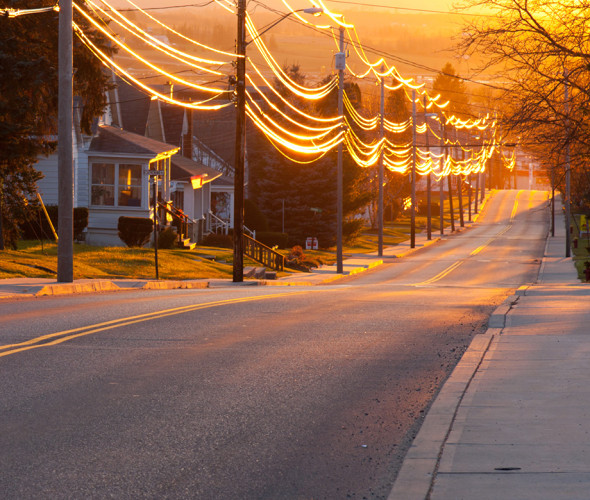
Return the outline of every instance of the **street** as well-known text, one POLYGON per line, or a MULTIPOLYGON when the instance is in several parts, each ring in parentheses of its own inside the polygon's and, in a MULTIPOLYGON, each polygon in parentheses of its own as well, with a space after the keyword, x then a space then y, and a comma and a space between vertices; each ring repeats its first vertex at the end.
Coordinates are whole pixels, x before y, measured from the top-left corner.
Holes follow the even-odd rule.
POLYGON ((390 259, 374 270, 326 285, 313 287, 239 287, 85 295, 0 302, 0 426, 0 488, 3 498, 117 498, 298 499, 386 498, 404 456, 431 402, 474 336, 485 331, 487 319, 496 306, 521 285, 536 281, 548 230, 547 193, 537 191, 497 191, 474 226, 404 258, 390 259))

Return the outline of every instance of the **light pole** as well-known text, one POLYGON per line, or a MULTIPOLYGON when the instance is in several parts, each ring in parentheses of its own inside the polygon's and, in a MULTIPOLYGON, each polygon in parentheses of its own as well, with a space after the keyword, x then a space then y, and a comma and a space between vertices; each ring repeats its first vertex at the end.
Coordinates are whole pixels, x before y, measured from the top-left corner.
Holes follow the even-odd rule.
POLYGON ((410 212, 411 216, 411 229, 410 248, 415 248, 415 234, 416 192, 416 172, 417 150, 417 146, 416 142, 417 138, 416 123, 416 94, 415 89, 412 89, 412 113, 413 135, 412 144, 413 142, 412 155, 412 165, 410 177, 411 185, 411 208, 410 212))
POLYGON ((445 128, 444 117, 441 117, 440 124, 441 122, 441 131, 440 146, 442 155, 441 158, 441 176, 439 180, 439 217, 440 235, 443 236, 444 234, 444 178, 442 174, 444 172, 444 168, 446 164, 447 153, 445 145, 445 128))
MULTIPOLYGON (((382 142, 379 158, 378 183, 379 181, 378 192, 378 256, 383 257, 383 242, 384 220, 384 157, 384 144, 382 142)), ((383 75, 385 71, 384 64, 381 65, 380 88, 380 139, 384 142, 384 77, 383 75)))
POLYGON ((238 0, 237 9, 236 73, 236 81, 235 85, 237 114, 236 121, 235 151, 234 166, 234 218, 233 241, 233 282, 243 282, 243 237, 244 203, 245 152, 246 93, 246 49, 247 45, 280 22, 296 12, 302 12, 315 15, 322 13, 323 9, 315 7, 289 12, 261 32, 250 42, 246 43, 246 28, 245 24, 246 14, 246 0, 238 0))
MULTIPOLYGON (((337 168, 337 274, 343 274, 343 181, 343 146, 341 140, 338 145, 337 168)), ((343 117, 343 100, 344 72, 346 65, 346 55, 344 49, 344 27, 340 25, 339 32, 339 53, 336 54, 335 62, 335 66, 338 71, 338 115, 343 117)))
POLYGON ((569 121, 568 117, 569 113, 569 92, 568 79, 569 73, 567 69, 564 72, 564 97, 566 121, 566 135, 565 162, 565 210, 566 240, 565 257, 567 258, 571 257, 571 238, 570 231, 571 185, 570 153, 569 136, 569 121))
MULTIPOLYGON (((431 173, 429 172, 426 177, 427 183, 427 240, 431 241, 432 237, 432 209, 431 211, 432 196, 431 173)), ((425 141, 426 151, 430 153, 429 137, 428 118, 433 116, 433 118, 439 116, 435 113, 427 113, 427 98, 425 93, 423 99, 424 121, 425 126, 426 124, 425 137, 425 141)))

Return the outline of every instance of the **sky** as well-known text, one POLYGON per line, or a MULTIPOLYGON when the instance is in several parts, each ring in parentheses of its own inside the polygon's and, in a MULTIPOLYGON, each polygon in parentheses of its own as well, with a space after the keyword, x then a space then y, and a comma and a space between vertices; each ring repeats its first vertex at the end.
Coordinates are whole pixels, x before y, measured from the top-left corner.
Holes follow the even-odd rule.
MULTIPOLYGON (((388 64, 394 64, 402 73, 404 77, 427 77, 440 70, 448 61, 461 73, 469 73, 469 63, 452 53, 453 36, 458 34, 463 17, 451 14, 453 4, 459 0, 323 0, 332 12, 344 12, 346 21, 356 24, 358 35, 364 46, 374 49, 371 60, 379 58, 378 52, 392 56, 388 64), (379 9, 379 5, 385 6, 383 10, 379 9)), ((334 43, 329 39, 325 40, 311 39, 315 34, 308 29, 300 29, 296 33, 293 28, 294 22, 282 22, 265 36, 267 43, 272 35, 273 41, 272 52, 282 66, 299 65, 306 74, 314 74, 316 78, 323 78, 333 67, 334 43)), ((236 22, 221 8, 213 4, 205 8, 183 8, 174 13, 164 10, 153 12, 155 16, 179 15, 172 23, 176 25, 188 22, 193 28, 223 21, 231 33, 236 22), (206 19, 203 24, 194 21, 199 14, 210 10, 215 8, 221 15, 206 19)), ((247 0, 248 9, 258 27, 263 28, 288 10, 282 0, 247 0)), ((134 0, 142 7, 205 5, 207 0, 134 0)), ((285 0, 295 10, 311 6, 313 0, 285 0)), ((234 38, 227 36, 227 46, 221 47, 225 50, 233 50, 234 38)), ((353 67, 353 71, 364 72, 364 66, 360 64, 353 67)), ((112 0, 118 4, 123 4, 125 0, 112 0)), ((354 57, 349 62, 354 66, 354 57)))

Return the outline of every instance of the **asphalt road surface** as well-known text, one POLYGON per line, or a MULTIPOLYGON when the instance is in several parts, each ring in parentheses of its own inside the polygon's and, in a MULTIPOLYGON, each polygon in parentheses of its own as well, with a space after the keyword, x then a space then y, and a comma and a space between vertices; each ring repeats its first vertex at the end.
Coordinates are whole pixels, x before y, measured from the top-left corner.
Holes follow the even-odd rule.
POLYGON ((8 499, 52 498, 340 499, 386 498, 405 453, 437 391, 475 335, 484 332, 489 314, 520 285, 536 281, 548 230, 547 193, 524 191, 500 191, 495 195, 474 227, 449 237, 406 258, 391 260, 373 271, 318 287, 231 287, 207 290, 117 293, 0 302, 0 497, 8 499))

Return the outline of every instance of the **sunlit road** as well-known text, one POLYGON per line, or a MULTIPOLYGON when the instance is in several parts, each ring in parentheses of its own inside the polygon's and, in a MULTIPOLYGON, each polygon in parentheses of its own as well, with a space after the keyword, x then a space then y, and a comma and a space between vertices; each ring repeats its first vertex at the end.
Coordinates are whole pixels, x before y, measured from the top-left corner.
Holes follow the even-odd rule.
POLYGON ((375 270, 322 287, 232 287, 208 290, 122 293, 0 302, 0 498, 61 498, 337 499, 344 498, 386 498, 405 452, 431 400, 475 334, 483 332, 490 312, 519 286, 536 280, 548 230, 547 194, 543 192, 498 191, 473 229, 451 236, 407 258, 392 260, 375 270))

